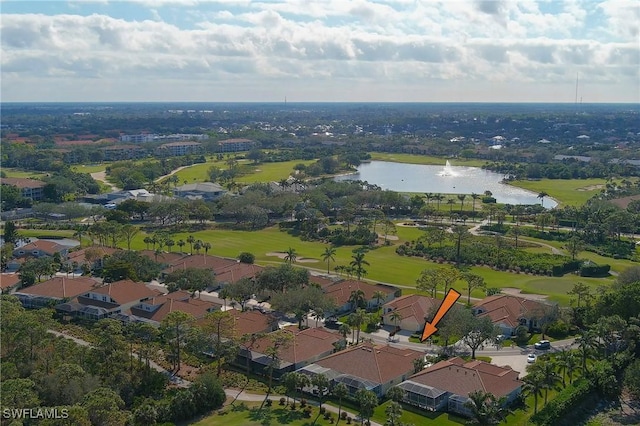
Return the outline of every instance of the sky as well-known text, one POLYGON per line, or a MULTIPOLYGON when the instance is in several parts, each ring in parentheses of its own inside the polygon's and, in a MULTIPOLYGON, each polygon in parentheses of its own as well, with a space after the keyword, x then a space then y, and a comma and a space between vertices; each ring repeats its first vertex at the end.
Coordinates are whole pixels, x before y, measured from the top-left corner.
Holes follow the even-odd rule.
POLYGON ((0 93, 2 102, 161 102, 165 101, 232 102, 357 102, 608 102, 617 103, 640 102, 640 0, 553 0, 527 1, 505 0, 250 0, 12 1, 0 0, 0 93))

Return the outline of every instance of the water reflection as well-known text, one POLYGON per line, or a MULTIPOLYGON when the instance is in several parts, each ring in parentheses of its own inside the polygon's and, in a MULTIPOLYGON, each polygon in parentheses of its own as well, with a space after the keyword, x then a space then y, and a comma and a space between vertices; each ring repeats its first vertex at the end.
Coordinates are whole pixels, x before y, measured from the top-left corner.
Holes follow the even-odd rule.
MULTIPOLYGON (((482 195, 489 190, 499 203, 512 204, 541 204, 541 199, 537 197, 537 193, 501 183, 504 175, 474 167, 463 167, 453 165, 448 161, 442 166, 410 164, 378 161, 371 161, 360 166, 355 174, 336 177, 336 181, 353 180, 360 180, 377 185, 384 189, 402 192, 452 194, 477 194, 482 195)), ((547 196, 544 200, 544 206, 548 208, 554 207, 558 204, 547 196)))

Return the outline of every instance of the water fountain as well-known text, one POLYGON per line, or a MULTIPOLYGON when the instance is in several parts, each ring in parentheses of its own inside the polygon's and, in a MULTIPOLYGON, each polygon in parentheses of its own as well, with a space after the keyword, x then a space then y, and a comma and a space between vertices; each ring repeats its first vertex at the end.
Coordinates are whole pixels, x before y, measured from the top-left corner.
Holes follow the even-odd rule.
POLYGON ((437 175, 442 176, 450 176, 454 177, 459 176, 458 172, 454 171, 454 170, 449 161, 447 159, 443 170, 437 175))

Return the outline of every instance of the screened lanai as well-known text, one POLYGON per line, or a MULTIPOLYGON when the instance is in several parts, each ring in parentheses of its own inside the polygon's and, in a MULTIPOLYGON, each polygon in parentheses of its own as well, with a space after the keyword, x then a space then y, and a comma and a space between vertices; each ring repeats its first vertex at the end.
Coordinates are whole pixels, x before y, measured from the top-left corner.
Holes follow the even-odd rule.
POLYGON ((404 402, 431 411, 437 411, 446 407, 449 393, 433 387, 408 380, 397 386, 405 391, 404 402))

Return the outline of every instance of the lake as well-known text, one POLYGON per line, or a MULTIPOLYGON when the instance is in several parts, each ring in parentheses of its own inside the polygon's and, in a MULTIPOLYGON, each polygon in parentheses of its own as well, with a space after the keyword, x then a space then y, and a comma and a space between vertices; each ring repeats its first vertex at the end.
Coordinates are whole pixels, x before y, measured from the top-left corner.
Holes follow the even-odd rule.
MULTIPOLYGON (((502 183, 503 175, 476 167, 468 167, 456 166, 448 161, 443 166, 410 164, 380 161, 372 161, 360 165, 354 174, 339 176, 334 179, 338 181, 353 180, 359 180, 377 185, 384 189, 401 192, 455 194, 470 194, 474 193, 482 195, 488 190, 499 203, 516 205, 521 204, 542 204, 536 193, 502 183)), ((544 207, 553 208, 558 204, 552 199, 547 196, 544 200, 544 207)))

